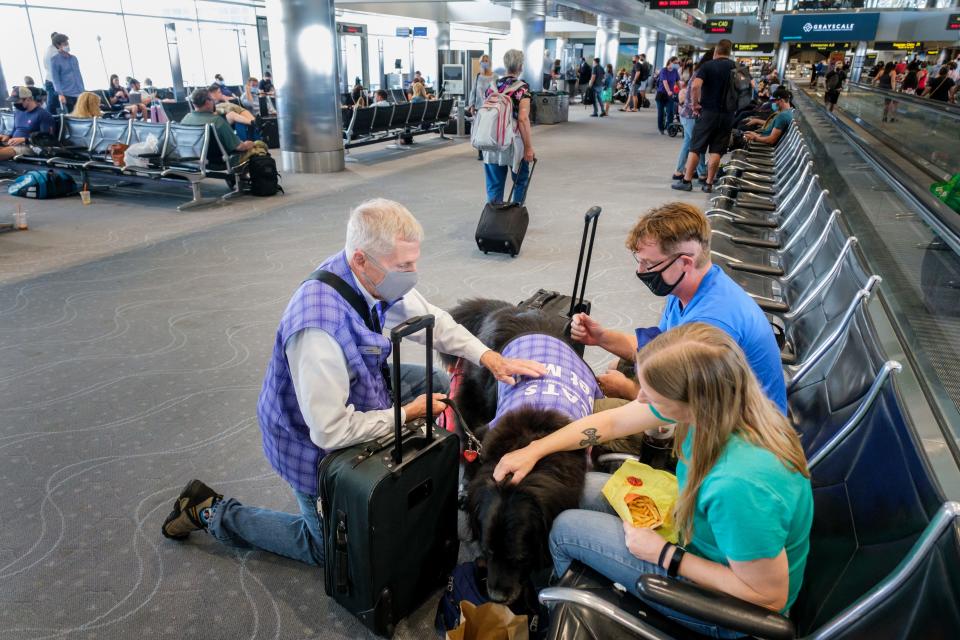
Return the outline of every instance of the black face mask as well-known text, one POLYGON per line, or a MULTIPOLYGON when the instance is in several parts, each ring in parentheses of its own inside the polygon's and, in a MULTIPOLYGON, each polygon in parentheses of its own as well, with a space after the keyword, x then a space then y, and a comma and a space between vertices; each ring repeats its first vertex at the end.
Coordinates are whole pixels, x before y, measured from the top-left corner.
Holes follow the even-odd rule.
POLYGON ((15 107, 16 110, 21 111, 26 111, 26 107, 21 103, 15 103, 14 107, 15 107))
POLYGON ((685 254, 678 255, 665 266, 661 269, 656 271, 649 271, 642 273, 636 273, 637 277, 647 286, 654 295, 661 297, 668 295, 678 286, 685 276, 686 271, 672 284, 666 283, 663 279, 662 274, 677 260, 685 254))

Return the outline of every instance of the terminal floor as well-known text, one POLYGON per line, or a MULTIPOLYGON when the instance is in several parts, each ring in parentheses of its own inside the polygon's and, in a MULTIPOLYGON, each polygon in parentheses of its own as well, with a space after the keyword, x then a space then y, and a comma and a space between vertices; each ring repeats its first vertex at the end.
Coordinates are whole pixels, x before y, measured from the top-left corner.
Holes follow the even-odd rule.
MULTIPOLYGON (((323 594, 322 571, 264 553, 224 548, 202 533, 181 544, 161 538, 159 527, 179 489, 193 476, 247 503, 285 510, 296 508, 288 487, 271 471, 262 454, 254 409, 277 321, 292 291, 319 260, 342 247, 347 211, 361 199, 383 195, 407 204, 426 228, 418 287, 440 307, 477 294, 518 301, 541 286, 566 290, 571 284, 584 211, 596 203, 604 207, 588 288, 598 318, 613 329, 654 324, 661 305, 632 275, 634 264, 622 241, 635 216, 652 206, 678 198, 704 205, 704 193, 679 194, 668 188, 680 141, 656 134, 653 112, 594 119, 575 106, 569 124, 534 128, 535 145, 541 160, 528 199, 532 224, 519 258, 479 254, 472 235, 483 201, 482 168, 469 144, 424 139, 418 151, 401 152, 372 147, 356 151, 347 172, 332 176, 283 176, 288 195, 266 200, 245 199, 225 207, 176 214, 170 197, 103 195, 86 208, 77 200, 34 202, 0 196, 0 212, 27 203, 31 231, 0 234, 0 597, 0 640, 55 638, 355 638, 368 636, 353 618, 323 594)), ((436 601, 432 599, 399 626, 396 638, 429 638, 436 601)), ((587 359, 598 370, 608 359, 591 347, 587 359)), ((420 353, 408 348, 407 358, 420 359, 420 353)))

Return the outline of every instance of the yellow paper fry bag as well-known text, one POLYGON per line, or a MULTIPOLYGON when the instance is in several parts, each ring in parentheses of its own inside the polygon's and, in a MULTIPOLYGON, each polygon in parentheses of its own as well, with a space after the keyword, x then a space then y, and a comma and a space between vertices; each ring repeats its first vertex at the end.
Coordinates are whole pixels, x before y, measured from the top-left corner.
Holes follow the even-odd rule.
POLYGON ((666 471, 658 470, 638 461, 627 460, 611 477, 601 491, 616 512, 624 521, 635 526, 651 527, 666 540, 676 543, 679 538, 673 527, 672 511, 678 496, 678 482, 676 476, 666 471))

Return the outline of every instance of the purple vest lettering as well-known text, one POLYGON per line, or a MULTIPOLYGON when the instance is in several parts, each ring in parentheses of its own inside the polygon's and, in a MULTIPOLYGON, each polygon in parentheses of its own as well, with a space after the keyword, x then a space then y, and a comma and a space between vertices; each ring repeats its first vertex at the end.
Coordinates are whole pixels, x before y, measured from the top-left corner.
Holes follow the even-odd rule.
MULTIPOLYGON (((268 365, 257 409, 265 455, 275 470, 297 490, 312 495, 317 495, 317 464, 326 453, 311 441, 308 427, 299 408, 285 351, 287 341, 300 331, 311 328, 321 329, 334 338, 343 351, 350 375, 350 390, 348 401, 360 412, 389 408, 392 402, 379 368, 391 354, 391 344, 388 338, 370 331, 356 312, 336 291, 319 281, 312 280, 302 283, 291 299, 280 320, 271 359, 268 365)), ((339 276, 352 287, 355 283, 344 252, 340 252, 324 261, 320 267, 339 276)))
POLYGON ((489 425, 494 427, 499 417, 510 411, 524 407, 557 410, 569 416, 572 421, 589 415, 593 409, 593 400, 603 397, 592 371, 586 363, 564 342, 556 338, 540 334, 531 334, 518 337, 509 343, 503 350, 504 357, 535 360, 545 365, 547 373, 540 378, 521 378, 515 386, 498 383, 498 399, 496 417, 489 425))

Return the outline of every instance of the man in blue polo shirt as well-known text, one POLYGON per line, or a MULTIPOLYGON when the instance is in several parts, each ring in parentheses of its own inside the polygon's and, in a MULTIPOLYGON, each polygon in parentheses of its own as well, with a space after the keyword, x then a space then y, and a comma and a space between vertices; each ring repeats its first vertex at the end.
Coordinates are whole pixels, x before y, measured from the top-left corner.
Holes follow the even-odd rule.
MULTIPOLYGON (((710 260, 710 230, 708 220, 702 211, 689 203, 675 202, 658 207, 642 217, 630 232, 626 243, 637 263, 637 276, 656 296, 666 296, 666 304, 658 327, 638 329, 634 335, 605 329, 586 314, 575 315, 572 326, 572 337, 586 345, 596 345, 628 361, 633 361, 637 351, 658 334, 685 323, 704 322, 726 331, 743 350, 761 386, 772 401, 785 413, 787 408, 785 383, 778 346, 767 318, 754 300, 710 260)), ((636 383, 620 373, 612 371, 598 377, 606 396, 634 400, 638 389, 636 383)))
POLYGON ((0 161, 10 160, 19 155, 32 152, 28 145, 31 134, 39 132, 52 134, 54 126, 53 117, 39 104, 40 92, 37 88, 21 86, 17 88, 10 100, 15 105, 14 127, 10 135, 0 135, 0 161))

